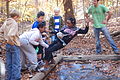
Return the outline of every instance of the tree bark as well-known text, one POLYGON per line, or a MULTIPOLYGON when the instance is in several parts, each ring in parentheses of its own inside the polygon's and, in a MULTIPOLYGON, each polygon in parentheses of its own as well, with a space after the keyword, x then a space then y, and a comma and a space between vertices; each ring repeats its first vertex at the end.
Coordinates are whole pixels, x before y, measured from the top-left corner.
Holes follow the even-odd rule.
POLYGON ((6 1, 6 8, 7 14, 7 18, 9 18, 9 1, 6 1))
POLYGON ((110 35, 114 37, 120 35, 120 31, 117 32, 113 33, 110 35))
POLYGON ((118 4, 119 0, 117 0, 116 11, 116 20, 118 23, 118 12, 119 12, 118 8, 118 4))
POLYGON ((1 0, 2 5, 1 8, 1 13, 3 13, 3 0, 1 0))
POLYGON ((72 17, 74 17, 74 13, 73 9, 72 0, 64 0, 65 2, 64 6, 65 16, 65 23, 67 19, 67 18, 72 17))
POLYGON ((57 8, 58 6, 58 0, 57 1, 57 8))

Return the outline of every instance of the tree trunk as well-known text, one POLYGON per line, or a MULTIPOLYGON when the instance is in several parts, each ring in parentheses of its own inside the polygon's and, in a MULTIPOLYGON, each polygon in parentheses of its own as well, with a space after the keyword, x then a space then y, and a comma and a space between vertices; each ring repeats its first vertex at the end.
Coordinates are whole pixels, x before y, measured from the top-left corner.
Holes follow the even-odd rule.
POLYGON ((118 23, 118 14, 119 10, 118 5, 119 0, 117 0, 116 11, 116 20, 118 23))
POLYGON ((74 17, 74 13, 72 4, 72 0, 63 0, 66 1, 64 5, 65 17, 65 23, 67 19, 67 18, 72 17, 74 17))
POLYGON ((1 13, 3 13, 3 0, 1 0, 2 5, 1 8, 1 13))
POLYGON ((57 1, 57 8, 58 6, 58 0, 57 1))
POLYGON ((7 18, 9 18, 9 1, 6 1, 6 8, 7 14, 7 18))
POLYGON ((118 31, 116 32, 111 34, 111 36, 115 37, 116 36, 120 35, 120 31, 118 31))

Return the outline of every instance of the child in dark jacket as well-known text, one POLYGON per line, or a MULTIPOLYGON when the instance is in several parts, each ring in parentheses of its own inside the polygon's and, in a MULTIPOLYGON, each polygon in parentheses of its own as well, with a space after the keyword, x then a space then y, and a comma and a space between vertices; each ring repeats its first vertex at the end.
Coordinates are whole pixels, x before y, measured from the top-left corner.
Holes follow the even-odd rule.
POLYGON ((68 44, 77 34, 86 34, 88 32, 89 28, 88 25, 89 27, 89 23, 87 23, 86 28, 83 30, 79 28, 76 27, 76 19, 74 18, 69 18, 67 21, 67 25, 62 28, 60 32, 56 33, 56 34, 58 38, 59 39, 55 42, 49 45, 49 47, 45 49, 45 55, 44 59, 46 64, 45 65, 44 67, 46 67, 44 68, 48 67, 49 62, 54 63, 54 61, 53 57, 52 52, 56 51, 62 48, 68 44))

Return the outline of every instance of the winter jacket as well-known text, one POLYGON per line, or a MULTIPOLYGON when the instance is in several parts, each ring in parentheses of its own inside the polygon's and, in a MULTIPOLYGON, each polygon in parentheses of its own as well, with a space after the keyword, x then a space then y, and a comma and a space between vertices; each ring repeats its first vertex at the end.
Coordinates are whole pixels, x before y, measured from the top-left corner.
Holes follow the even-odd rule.
POLYGON ((35 45, 39 45, 40 44, 42 46, 47 48, 49 45, 48 45, 43 41, 42 36, 39 30, 40 29, 35 28, 33 29, 29 30, 31 31, 26 32, 21 35, 20 34, 20 39, 27 39, 28 40, 30 44, 35 45))
POLYGON ((1 39, 7 41, 5 42, 11 45, 13 45, 20 46, 20 44, 18 32, 18 25, 16 21, 12 18, 10 18, 6 19, 6 20, 2 26, 1 25, 0 32, 0 37, 1 39))
MULTIPOLYGON (((54 21, 55 23, 54 16, 52 16, 49 21, 49 29, 52 31, 54 31, 55 25, 54 21)), ((61 16, 59 16, 60 18, 60 30, 63 26, 63 20, 61 16)))

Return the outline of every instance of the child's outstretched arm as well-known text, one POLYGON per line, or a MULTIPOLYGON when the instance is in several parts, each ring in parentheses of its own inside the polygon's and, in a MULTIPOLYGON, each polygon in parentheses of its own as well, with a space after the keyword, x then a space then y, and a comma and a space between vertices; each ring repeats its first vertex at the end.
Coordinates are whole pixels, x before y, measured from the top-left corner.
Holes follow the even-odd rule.
POLYGON ((77 34, 86 34, 88 32, 89 28, 89 19, 85 19, 86 25, 86 26, 84 30, 80 29, 75 33, 77 34))

